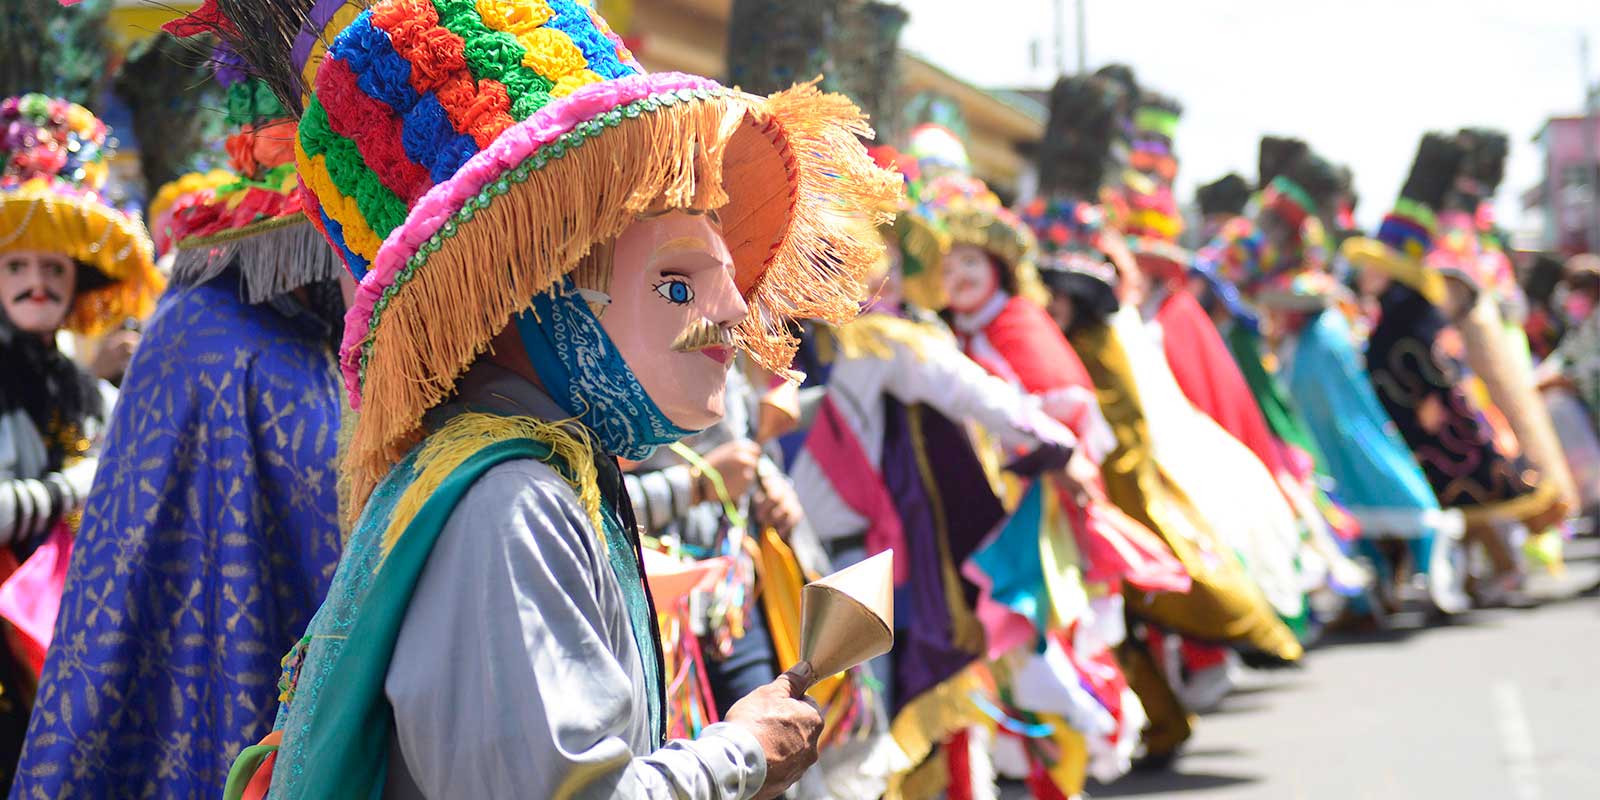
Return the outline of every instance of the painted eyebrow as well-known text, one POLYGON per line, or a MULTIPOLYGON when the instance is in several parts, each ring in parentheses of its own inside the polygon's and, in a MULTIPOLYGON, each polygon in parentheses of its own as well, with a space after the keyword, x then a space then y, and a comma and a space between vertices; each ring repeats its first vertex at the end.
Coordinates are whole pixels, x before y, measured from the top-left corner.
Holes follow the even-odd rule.
POLYGON ((654 249, 647 262, 649 266, 654 267, 671 260, 676 256, 690 256, 688 260, 680 262, 685 269, 663 270, 663 273, 685 274, 703 269, 723 267, 732 269, 731 257, 716 251, 711 244, 702 238, 686 236, 668 240, 654 249), (699 264, 702 260, 706 263, 699 264))
POLYGON ((705 253, 711 255, 716 255, 703 238, 689 236, 674 238, 664 242, 654 249, 653 255, 663 255, 689 251, 705 253))

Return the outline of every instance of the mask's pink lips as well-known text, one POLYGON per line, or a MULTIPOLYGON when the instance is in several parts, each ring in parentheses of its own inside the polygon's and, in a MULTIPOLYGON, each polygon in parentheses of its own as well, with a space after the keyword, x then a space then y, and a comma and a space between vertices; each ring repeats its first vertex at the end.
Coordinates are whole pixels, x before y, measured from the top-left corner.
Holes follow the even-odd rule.
POLYGON ((717 346, 705 348, 698 352, 714 360, 719 364, 726 365, 730 359, 732 354, 730 348, 717 346))

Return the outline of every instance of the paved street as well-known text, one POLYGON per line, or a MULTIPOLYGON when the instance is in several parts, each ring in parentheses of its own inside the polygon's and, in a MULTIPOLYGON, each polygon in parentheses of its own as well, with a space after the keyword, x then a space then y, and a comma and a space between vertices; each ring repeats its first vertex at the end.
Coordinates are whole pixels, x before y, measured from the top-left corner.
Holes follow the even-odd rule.
POLYGON ((1313 651, 1303 668, 1273 673, 1248 672, 1242 689, 1200 720, 1196 736, 1172 773, 1133 774, 1110 786, 1089 788, 1092 798, 1133 797, 1178 800, 1473 800, 1568 800, 1600 796, 1600 598, 1570 596, 1600 578, 1597 544, 1579 541, 1565 580, 1540 582, 1535 592, 1568 597, 1531 611, 1476 612, 1458 624, 1420 629, 1400 619, 1401 631, 1328 642, 1313 651))

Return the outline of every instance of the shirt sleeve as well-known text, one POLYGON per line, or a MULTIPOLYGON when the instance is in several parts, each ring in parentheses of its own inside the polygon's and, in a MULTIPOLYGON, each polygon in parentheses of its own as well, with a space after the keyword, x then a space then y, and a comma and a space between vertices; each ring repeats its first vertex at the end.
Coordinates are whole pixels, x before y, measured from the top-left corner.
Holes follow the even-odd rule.
POLYGON ((24 461, 18 454, 22 447, 20 425, 30 425, 19 412, 0 418, 0 546, 24 543, 45 534, 63 516, 81 507, 91 488, 97 464, 96 457, 80 459, 62 471, 33 476, 23 475, 19 463, 24 461))
POLYGON ((708 726, 696 740, 677 740, 648 753, 647 691, 621 593, 587 517, 564 482, 542 463, 518 460, 493 468, 463 497, 441 534, 408 608, 385 685, 394 708, 398 753, 417 788, 428 798, 670 798, 674 800, 741 800, 754 796, 765 779, 765 760, 758 742, 747 730, 726 724, 708 726))
POLYGON ((976 421, 1009 448, 1032 448, 1042 443, 1068 447, 1076 446, 1076 436, 1044 411, 1040 401, 992 374, 965 356, 953 345, 931 337, 920 353, 913 353, 909 347, 895 342, 896 356, 887 363, 894 373, 884 386, 896 399, 906 403, 927 403, 951 419, 976 421))
POLYGON ((625 486, 642 525, 651 533, 659 532, 677 519, 687 515, 691 507, 692 484, 689 466, 681 464, 674 464, 655 470, 641 471, 624 475, 625 486))

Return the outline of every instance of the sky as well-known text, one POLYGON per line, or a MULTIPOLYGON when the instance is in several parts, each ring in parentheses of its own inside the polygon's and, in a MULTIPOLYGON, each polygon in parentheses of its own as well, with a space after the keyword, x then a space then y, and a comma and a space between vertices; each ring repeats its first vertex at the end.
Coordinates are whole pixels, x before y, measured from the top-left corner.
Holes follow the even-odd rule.
MULTIPOLYGON (((1133 67, 1140 82, 1180 99, 1186 108, 1174 142, 1180 159, 1179 198, 1191 200, 1194 187, 1234 170, 1253 181, 1258 140, 1262 134, 1298 135, 1324 156, 1353 167, 1360 202, 1358 221, 1370 228, 1390 209, 1423 132, 1474 126, 1496 127, 1511 135, 1512 150, 1496 207, 1500 221, 1515 230, 1521 220, 1520 194, 1539 182, 1542 167, 1533 136, 1548 116, 1581 113, 1584 83, 1579 40, 1585 32, 1591 41, 1590 82, 1600 78, 1600 3, 1595 0, 1343 0, 1337 3, 1300 0, 1080 0, 1085 3, 1088 68, 1121 61, 1133 67)), ((910 15, 901 46, 981 87, 1048 87, 1056 73, 1052 51, 1053 0, 899 0, 910 15), (1035 66, 1030 51, 1036 40, 1040 63, 1035 66)), ((1068 69, 1077 68, 1073 0, 1066 3, 1068 69)))

